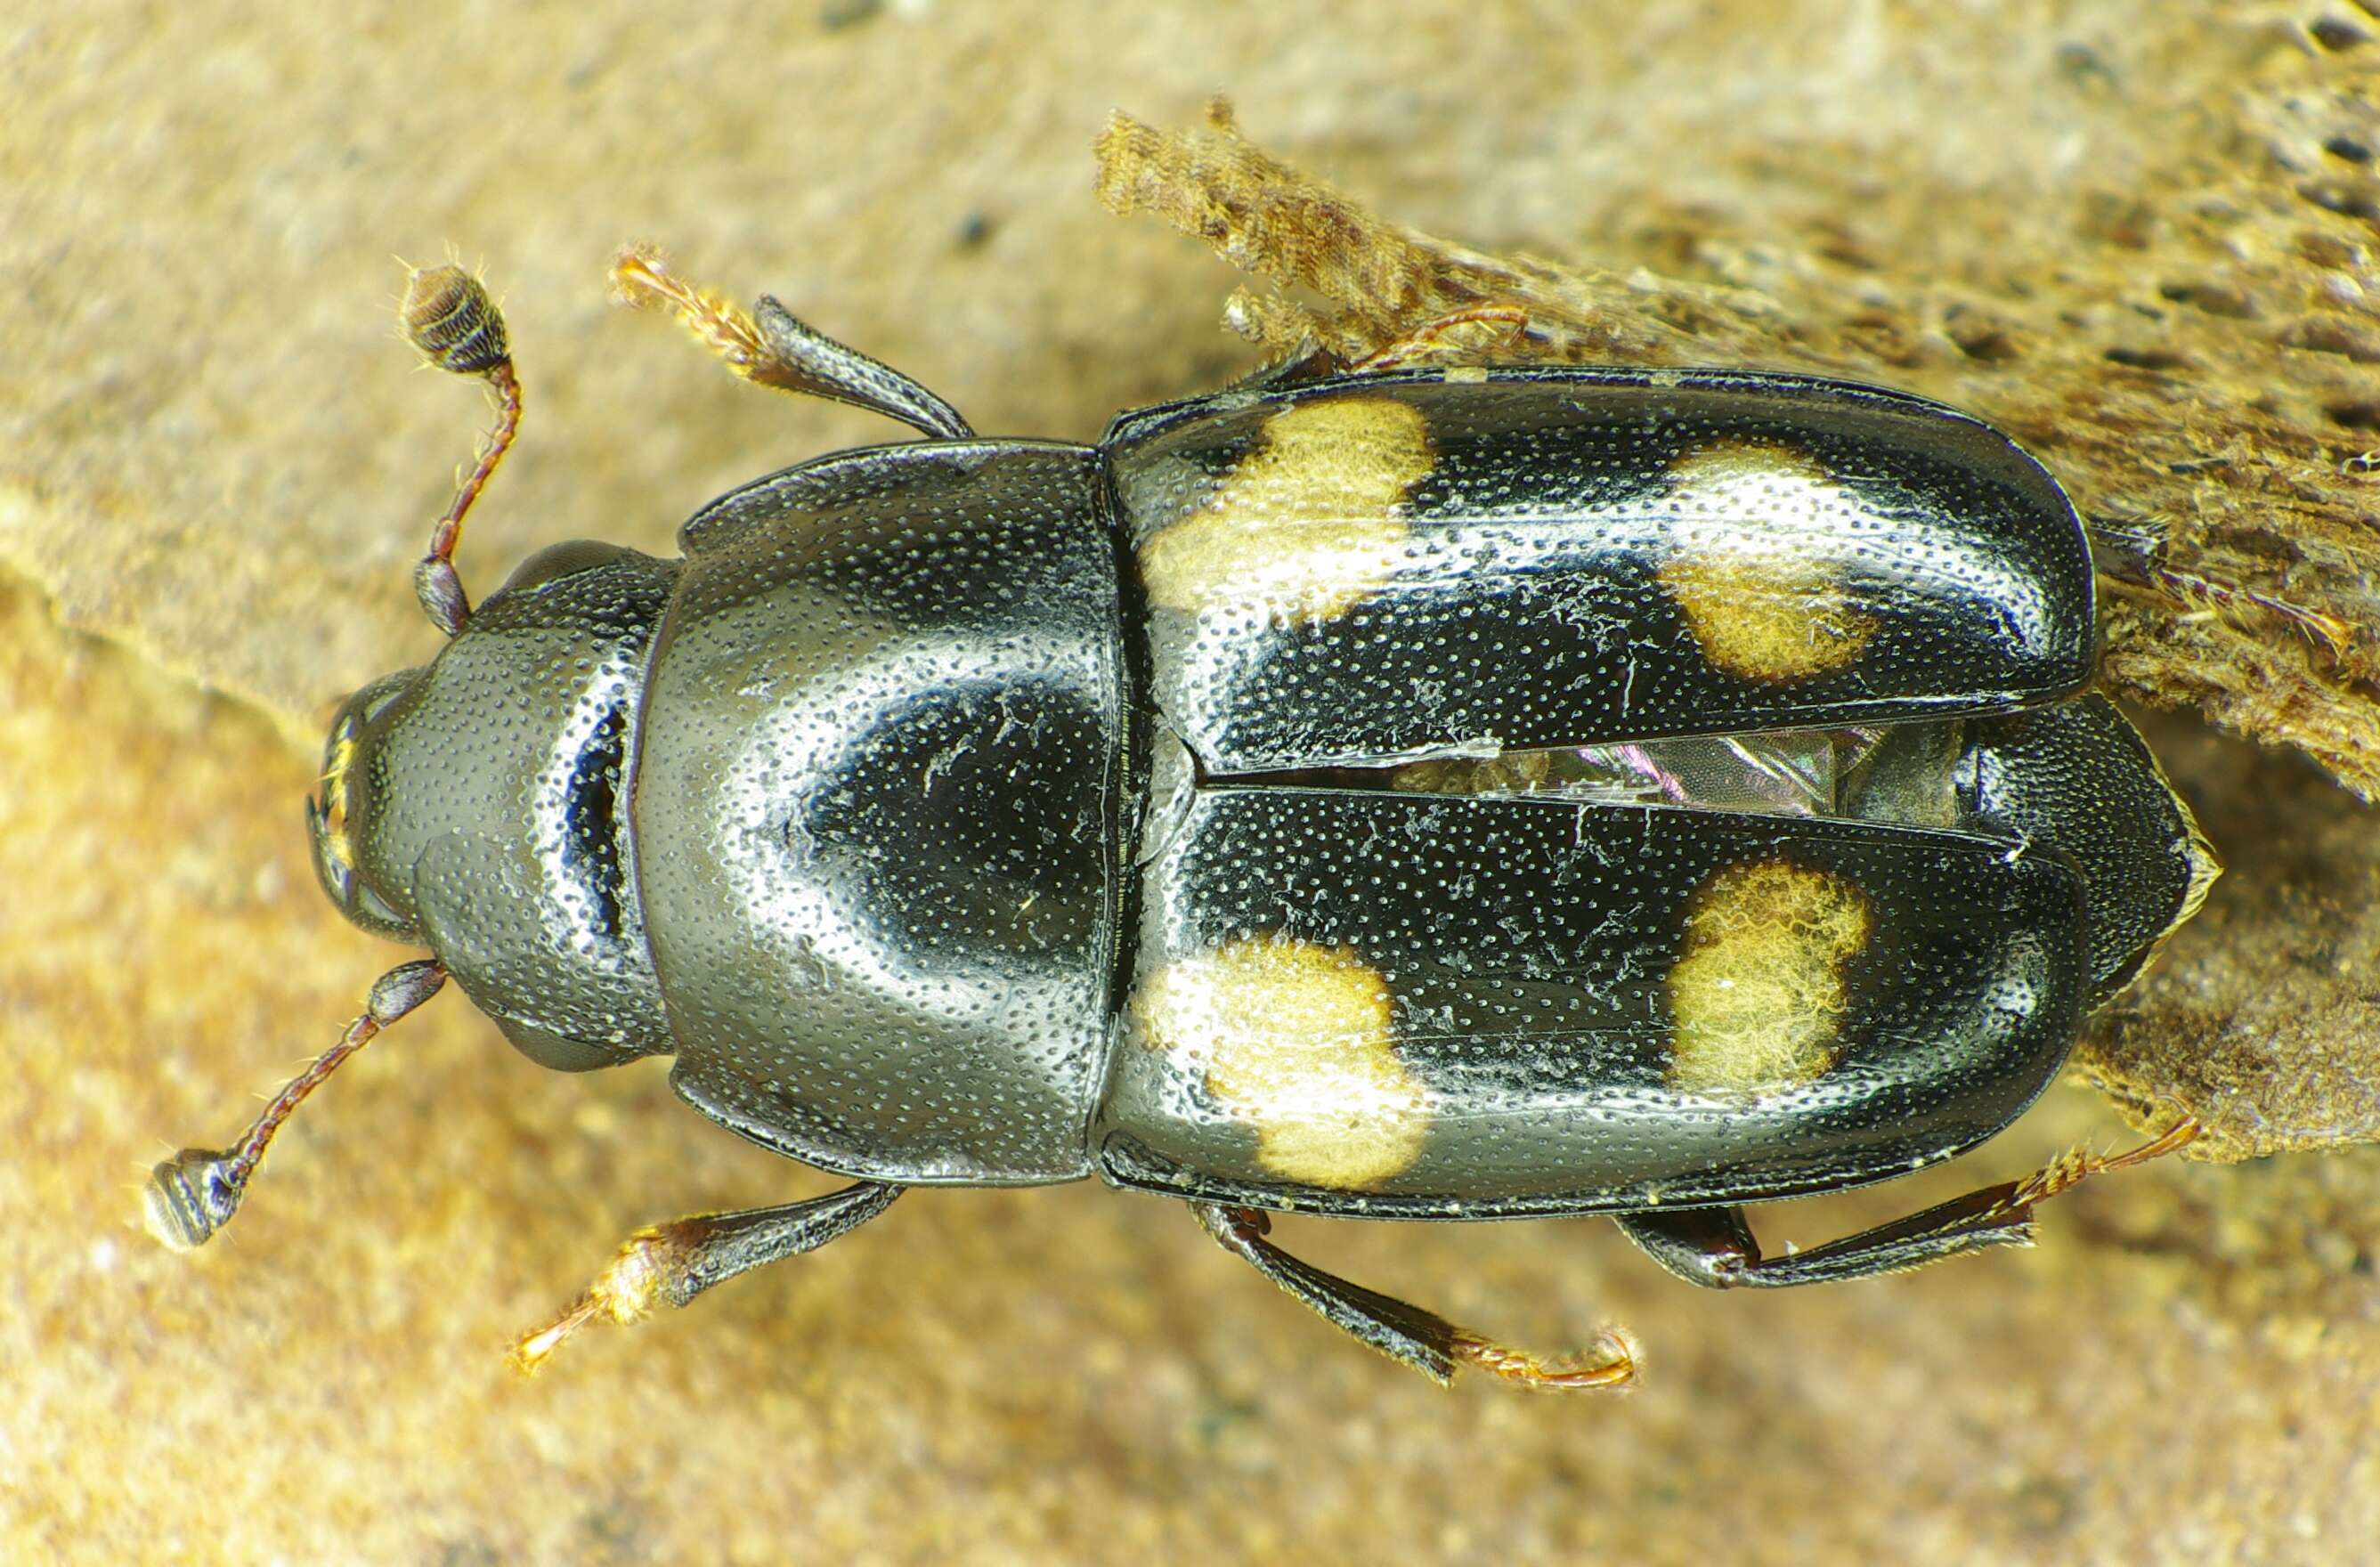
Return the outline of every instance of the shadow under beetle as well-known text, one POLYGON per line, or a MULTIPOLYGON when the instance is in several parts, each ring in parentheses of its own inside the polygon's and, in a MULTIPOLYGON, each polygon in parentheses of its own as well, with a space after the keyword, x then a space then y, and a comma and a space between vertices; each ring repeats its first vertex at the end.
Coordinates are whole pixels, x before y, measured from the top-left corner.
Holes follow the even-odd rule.
POLYGON ((632 249, 614 269, 624 297, 670 306, 742 375, 888 414, 927 438, 803 463, 714 500, 683 527, 681 561, 583 541, 546 549, 473 610, 451 564, 463 516, 510 443, 520 405, 502 321, 479 284, 451 267, 414 274, 405 321, 433 363, 490 381, 501 417, 416 575, 423 604, 452 638, 432 662, 367 686, 336 716, 310 831, 323 885, 356 924, 435 953, 382 978, 362 1017, 226 1151, 187 1150, 157 1167, 149 1203, 159 1233, 196 1245, 228 1220, 273 1130, 338 1061, 453 978, 531 1059, 576 1071, 671 1052, 677 1094, 731 1131, 857 1184, 825 1197, 642 1231, 585 1296, 516 1352, 530 1366, 589 1320, 627 1320, 865 1223, 909 1185, 1107 1181, 1182 1197, 1215 1239, 1352 1335, 1441 1380, 1464 1363, 1536 1386, 1623 1385, 1635 1363, 1617 1333, 1575 1360, 1546 1361, 1304 1264, 1268 1240, 1265 1210, 1451 1220, 1607 1213, 1661 1266, 1705 1286, 1781 1286, 1876 1274, 2031 1237, 2033 1206, 2086 1175, 2180 1147, 2193 1122, 2118 1159, 2082 1155, 1815 1250, 1764 1256, 1741 1205, 1874 1183, 1953 1156, 2002 1129, 2059 1070, 2083 1016, 2127 984, 2205 894, 2216 861, 2136 733, 2089 684, 2096 654, 2093 566, 2072 506, 2040 467, 1987 426, 1918 397, 1806 376, 1707 370, 1432 368, 1431 331, 1350 372, 1306 358, 1227 391, 1123 415, 1097 445, 980 439, 933 394, 761 301, 747 314, 632 249))

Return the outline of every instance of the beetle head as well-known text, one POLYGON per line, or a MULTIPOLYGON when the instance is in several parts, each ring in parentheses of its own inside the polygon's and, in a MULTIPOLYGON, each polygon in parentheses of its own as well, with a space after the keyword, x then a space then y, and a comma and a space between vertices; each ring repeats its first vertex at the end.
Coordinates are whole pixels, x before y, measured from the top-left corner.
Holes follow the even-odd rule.
POLYGON ((674 566, 612 545, 561 544, 532 558, 481 604, 431 663, 375 681, 346 700, 328 734, 322 801, 309 806, 315 862, 326 892, 353 923, 380 934, 429 946, 467 993, 525 1051, 546 1065, 573 1069, 609 1064, 663 1047, 668 1036, 645 941, 631 824, 635 736, 648 653, 674 566))

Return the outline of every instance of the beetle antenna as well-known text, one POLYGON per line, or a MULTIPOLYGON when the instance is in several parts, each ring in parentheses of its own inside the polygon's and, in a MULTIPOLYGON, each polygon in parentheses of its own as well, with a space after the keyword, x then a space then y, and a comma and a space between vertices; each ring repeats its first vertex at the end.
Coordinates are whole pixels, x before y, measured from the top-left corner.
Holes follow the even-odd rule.
POLYGON ((176 1250, 195 1248, 209 1240, 237 1210, 248 1182, 274 1134, 298 1105, 348 1057, 385 1028, 437 993, 448 976, 436 961, 424 960, 405 964, 379 978, 369 993, 366 1011, 350 1024, 339 1040, 276 1094, 231 1149, 186 1148, 154 1166, 144 1197, 149 1229, 165 1245, 176 1250))
POLYGON ((496 401, 497 418, 446 512, 433 527, 429 551, 416 568, 415 586, 426 613, 451 638, 469 620, 469 604, 453 561, 465 516, 504 458, 517 433, 523 397, 510 354, 507 332, 502 314, 480 279, 454 264, 412 270, 399 309, 399 321, 408 341, 437 369, 485 380, 496 401))

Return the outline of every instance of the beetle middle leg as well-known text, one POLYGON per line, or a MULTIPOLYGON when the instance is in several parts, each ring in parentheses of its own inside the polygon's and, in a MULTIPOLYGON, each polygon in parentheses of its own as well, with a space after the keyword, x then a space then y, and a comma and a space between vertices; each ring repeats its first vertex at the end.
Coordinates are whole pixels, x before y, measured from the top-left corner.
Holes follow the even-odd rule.
POLYGON ((687 1217, 637 1232, 622 1245, 612 1263, 577 1299, 544 1327, 521 1338, 511 1352, 515 1366, 532 1373, 578 1330, 602 1319, 626 1326, 641 1319, 661 1304, 682 1307, 711 1287, 745 1272, 821 1246, 881 1214, 905 1188, 896 1184, 862 1182, 820 1197, 782 1206, 687 1217))
POLYGON ((1364 1343, 1445 1384, 1460 1366, 1471 1366, 1524 1385, 1556 1390, 1624 1387, 1634 1380, 1635 1366, 1628 1342, 1614 1331, 1604 1333, 1595 1358, 1581 1362, 1553 1361, 1488 1339, 1411 1304, 1366 1288, 1299 1260, 1266 1239, 1270 1221, 1260 1210, 1194 1201, 1192 1211, 1217 1241, 1328 1320, 1364 1343))
POLYGON ((1810 1249, 1765 1257, 1741 1208, 1686 1209, 1617 1215, 1623 1232, 1664 1269, 1691 1282, 1709 1288, 1784 1287, 1867 1277, 1905 1270, 1986 1246, 2032 1244, 2034 1207, 2095 1174, 2136 1165, 2177 1150, 2196 1137, 2200 1124, 2187 1118, 2154 1140, 2120 1155, 2102 1156, 2075 1149, 2027 1178, 1984 1188, 1900 1220, 1810 1249))
POLYGON ((624 248, 611 270, 615 299, 637 308, 658 304, 671 310, 694 335, 739 375, 763 386, 850 404, 889 417, 940 440, 972 439, 974 430, 945 400, 901 372, 808 326, 771 296, 762 295, 748 312, 712 290, 691 285, 675 275, 659 251, 644 245, 624 248))

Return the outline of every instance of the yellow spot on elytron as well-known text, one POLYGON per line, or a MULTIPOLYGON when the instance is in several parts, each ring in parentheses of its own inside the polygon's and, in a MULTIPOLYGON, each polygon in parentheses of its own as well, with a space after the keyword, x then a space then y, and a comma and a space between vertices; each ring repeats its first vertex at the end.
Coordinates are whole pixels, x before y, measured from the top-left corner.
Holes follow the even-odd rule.
POLYGON ((1241 941, 1167 965, 1138 988, 1131 1003, 1143 1044, 1193 1067, 1203 1060, 1205 1087, 1225 1109, 1257 1131, 1257 1160, 1269 1172, 1306 1185, 1343 1190, 1366 1188, 1409 1169, 1420 1153, 1431 1116, 1431 1096, 1396 1057, 1390 1035, 1390 990, 1382 974, 1352 951, 1279 937, 1241 941))
POLYGON ((1868 941, 1872 920, 1867 896, 1854 882, 1838 875, 1779 859, 1725 868, 1711 875, 1697 893, 1686 918, 1684 954, 1670 972, 1668 989, 1675 1030, 1668 1075, 1670 1085, 1685 1091, 1751 1095, 1807 1084, 1834 1063, 1846 999, 1843 966, 1868 941))
POLYGON ((1861 516, 1863 508, 1808 453, 1782 443, 1721 440, 1691 449, 1671 463, 1667 479, 1679 532, 1658 578, 1683 614, 1709 664, 1738 676, 1767 681, 1800 679, 1842 668, 1857 658, 1875 632, 1876 622, 1857 608, 1842 578, 1843 524, 1861 516))
POLYGON ((1434 461, 1425 417, 1410 404, 1378 396, 1338 396, 1293 405, 1268 419, 1253 445, 1198 509, 1159 529, 1137 551, 1141 577, 1151 602, 1189 613, 1255 610, 1271 618, 1312 622, 1341 614, 1379 589, 1400 564, 1411 528, 1400 512, 1412 487, 1429 472, 1434 461))

